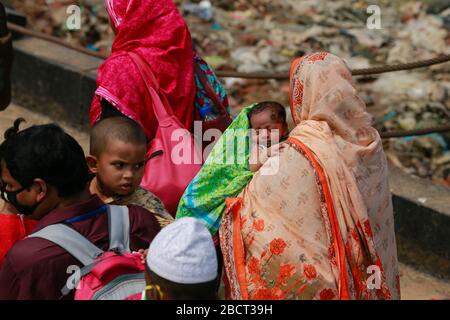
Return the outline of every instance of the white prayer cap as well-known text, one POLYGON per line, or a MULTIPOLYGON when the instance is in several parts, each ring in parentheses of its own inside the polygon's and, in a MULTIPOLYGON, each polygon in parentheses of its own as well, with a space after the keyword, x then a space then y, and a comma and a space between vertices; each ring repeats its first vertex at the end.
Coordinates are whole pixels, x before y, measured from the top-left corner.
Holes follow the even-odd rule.
POLYGON ((212 236, 204 224, 200 221, 194 218, 188 217, 178 219, 162 229, 153 240, 150 246, 146 261, 149 269, 161 277, 173 282, 185 284, 191 284, 202 283, 214 280, 218 274, 218 265, 216 252, 212 236))

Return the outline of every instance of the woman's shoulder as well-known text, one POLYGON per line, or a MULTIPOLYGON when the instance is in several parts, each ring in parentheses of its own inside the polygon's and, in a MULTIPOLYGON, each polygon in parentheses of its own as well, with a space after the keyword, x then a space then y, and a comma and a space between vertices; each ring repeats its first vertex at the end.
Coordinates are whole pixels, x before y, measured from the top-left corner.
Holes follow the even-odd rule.
POLYGON ((130 56, 129 56, 127 52, 117 52, 119 53, 114 53, 109 56, 101 65, 99 69, 100 73, 111 72, 117 72, 117 70, 121 70, 122 71, 129 67, 133 65, 133 63, 130 56), (126 66, 125 68, 123 67, 126 66))
POLYGON ((316 183, 314 170, 311 164, 303 153, 292 145, 284 142, 285 146, 277 155, 269 158, 254 176, 247 189, 272 189, 272 187, 267 188, 263 186, 273 186, 277 185, 282 188, 287 187, 290 185, 296 185, 296 188, 309 188, 311 185, 316 183))

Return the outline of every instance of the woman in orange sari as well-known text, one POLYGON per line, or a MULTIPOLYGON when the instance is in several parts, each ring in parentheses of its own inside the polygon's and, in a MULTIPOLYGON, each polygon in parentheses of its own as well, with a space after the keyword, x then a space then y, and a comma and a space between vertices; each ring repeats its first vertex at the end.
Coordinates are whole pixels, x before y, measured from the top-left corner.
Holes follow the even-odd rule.
POLYGON ((322 52, 309 55, 296 60, 291 67, 290 88, 291 111, 296 125, 279 156, 270 158, 238 197, 227 200, 227 208, 220 230, 221 247, 224 257, 225 285, 227 299, 400 299, 400 289, 392 203, 388 183, 388 168, 379 133, 371 126, 371 117, 367 112, 363 101, 357 96, 349 70, 341 59, 329 53, 322 52), (272 175, 268 175, 271 166, 274 170, 272 175))

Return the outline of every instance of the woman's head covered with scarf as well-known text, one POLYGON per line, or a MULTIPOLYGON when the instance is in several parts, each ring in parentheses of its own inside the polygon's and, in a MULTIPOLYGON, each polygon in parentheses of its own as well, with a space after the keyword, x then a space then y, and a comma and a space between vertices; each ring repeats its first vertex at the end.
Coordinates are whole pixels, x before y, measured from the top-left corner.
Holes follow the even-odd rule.
POLYGON ((155 121, 152 109, 152 102, 137 68, 126 52, 132 51, 141 56, 150 66, 158 82, 161 91, 168 99, 175 115, 186 128, 190 129, 193 121, 193 105, 195 90, 193 67, 193 54, 192 43, 189 31, 182 17, 171 0, 105 0, 106 7, 116 34, 112 47, 111 55, 99 68, 96 94, 91 107, 90 116, 91 126, 100 120, 101 110, 100 99, 105 99, 123 114, 136 121, 143 127, 148 138, 152 138, 157 125, 155 121))
POLYGON ((351 73, 344 61, 337 56, 324 52, 320 52, 305 56, 296 60, 292 65, 290 87, 291 91, 290 98, 291 111, 294 121, 297 125, 305 121, 315 121, 326 122, 334 134, 353 144, 365 146, 379 139, 378 132, 371 126, 372 118, 366 111, 366 107, 362 99, 358 96, 353 84, 351 73))

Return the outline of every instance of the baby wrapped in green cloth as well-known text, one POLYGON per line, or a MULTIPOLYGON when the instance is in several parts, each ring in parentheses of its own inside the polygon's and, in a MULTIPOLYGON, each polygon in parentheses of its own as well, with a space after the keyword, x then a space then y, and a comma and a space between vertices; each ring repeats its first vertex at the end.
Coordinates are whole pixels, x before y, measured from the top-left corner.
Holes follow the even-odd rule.
POLYGON ((225 206, 225 199, 229 197, 236 197, 250 181, 254 174, 270 156, 276 155, 280 148, 279 141, 287 135, 288 131, 286 120, 286 113, 284 107, 276 102, 267 101, 251 105, 242 110, 216 143, 202 168, 186 189, 179 203, 176 218, 187 217, 193 217, 203 221, 213 236, 220 226, 225 206))

